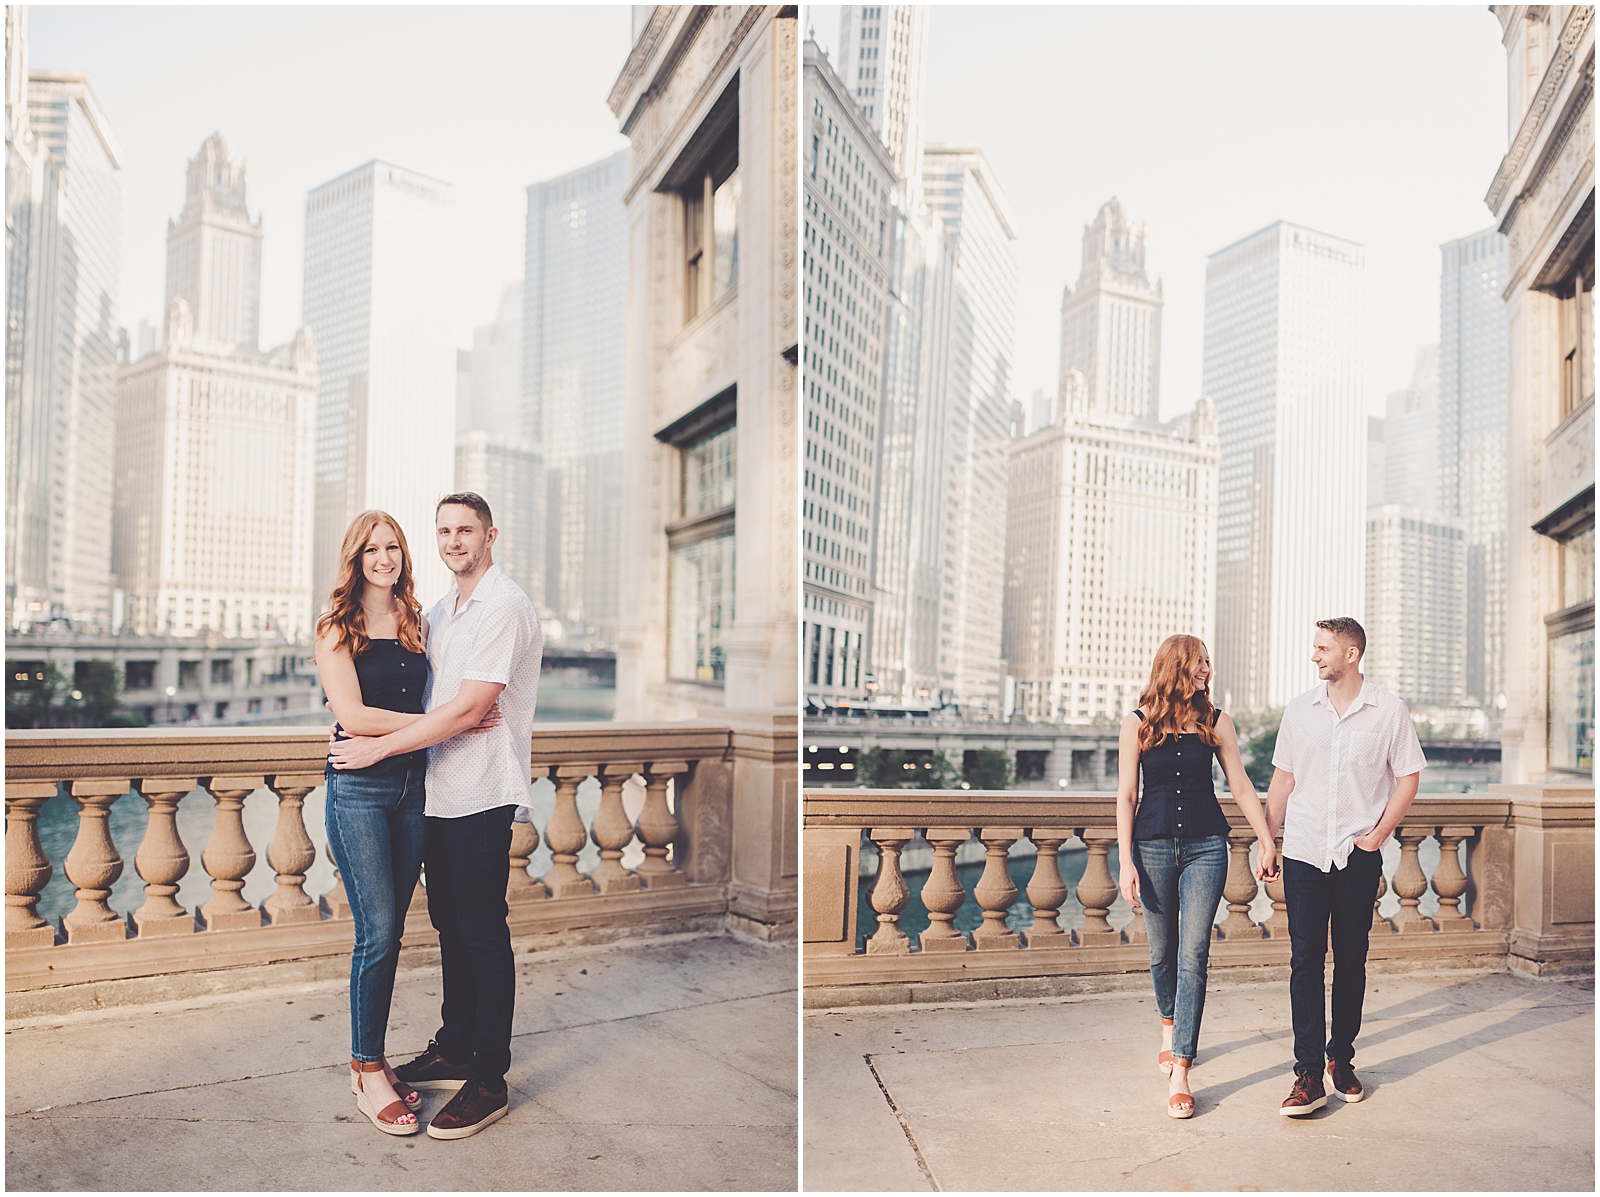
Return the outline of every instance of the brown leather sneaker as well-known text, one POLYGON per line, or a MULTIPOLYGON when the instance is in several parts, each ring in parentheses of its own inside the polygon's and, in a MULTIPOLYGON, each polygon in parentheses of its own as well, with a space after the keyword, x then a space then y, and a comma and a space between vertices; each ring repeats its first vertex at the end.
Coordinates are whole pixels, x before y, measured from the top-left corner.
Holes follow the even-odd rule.
POLYGON ((506 1115, 509 1109, 508 1090, 504 1087, 497 1093, 490 1091, 479 1080, 469 1079, 427 1126, 427 1135, 437 1139, 457 1139, 471 1136, 506 1115))
POLYGON ((1313 1072, 1301 1072, 1297 1070, 1295 1082, 1290 1095, 1280 1106, 1280 1114, 1287 1116, 1300 1116, 1308 1114, 1326 1105, 1327 1097, 1320 1076, 1313 1072))
POLYGON ((1349 1062, 1329 1061, 1327 1068, 1330 1080, 1329 1087, 1347 1103, 1361 1102, 1364 1096, 1364 1089, 1349 1062))
POLYGON ((419 1090, 440 1090, 453 1091, 459 1089, 468 1078, 468 1064, 454 1065, 438 1051, 436 1041, 430 1040, 426 1050, 412 1060, 395 1068, 395 1075, 402 1081, 419 1090))

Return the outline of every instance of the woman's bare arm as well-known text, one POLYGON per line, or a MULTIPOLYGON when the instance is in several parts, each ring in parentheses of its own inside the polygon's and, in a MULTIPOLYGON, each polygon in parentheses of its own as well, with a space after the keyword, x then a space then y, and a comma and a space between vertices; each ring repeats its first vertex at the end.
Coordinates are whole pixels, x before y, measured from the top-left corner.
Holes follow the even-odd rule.
POLYGON ((1219 754, 1224 774, 1227 779, 1231 795, 1258 839, 1257 872, 1262 879, 1268 879, 1276 874, 1276 852, 1266 812, 1242 763, 1236 727, 1230 715, 1223 713, 1217 723, 1216 730, 1220 744, 1219 754))
POLYGON ((1138 732, 1141 721, 1137 715, 1131 713, 1124 717, 1119 733, 1119 774, 1116 813, 1119 849, 1119 887, 1124 897, 1131 903, 1138 902, 1138 877, 1132 854, 1132 839, 1136 805, 1140 750, 1138 732))
POLYGON ((318 637, 315 647, 315 659, 321 684, 327 695, 327 704, 344 731, 352 735, 379 736, 405 728, 423 716, 368 707, 362 701, 359 679, 348 647, 335 648, 337 633, 331 630, 318 637))

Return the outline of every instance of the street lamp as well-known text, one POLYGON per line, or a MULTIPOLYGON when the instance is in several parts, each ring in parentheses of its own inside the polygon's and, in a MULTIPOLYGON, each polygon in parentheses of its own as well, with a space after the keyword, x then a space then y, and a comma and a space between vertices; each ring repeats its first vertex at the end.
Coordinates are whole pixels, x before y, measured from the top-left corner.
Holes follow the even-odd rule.
POLYGON ((165 689, 165 693, 167 700, 167 717, 164 721, 169 724, 172 722, 171 716, 172 704, 172 699, 175 694, 175 687, 169 684, 165 689))

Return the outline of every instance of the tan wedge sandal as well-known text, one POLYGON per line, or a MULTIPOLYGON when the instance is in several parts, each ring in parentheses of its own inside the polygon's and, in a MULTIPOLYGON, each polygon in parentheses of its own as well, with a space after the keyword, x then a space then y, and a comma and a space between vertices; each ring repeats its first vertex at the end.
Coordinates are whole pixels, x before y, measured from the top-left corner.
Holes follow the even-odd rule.
MULTIPOLYGON (((371 1121, 373 1125, 386 1134, 398 1136, 408 1136, 418 1133, 422 1128, 421 1123, 403 1100, 398 1099, 389 1103, 380 1110, 375 1111, 358 1075, 356 1093, 358 1110, 371 1121)), ((382 1062, 376 1062, 370 1067, 363 1064, 359 1071, 363 1074, 382 1073, 383 1067, 382 1062)))

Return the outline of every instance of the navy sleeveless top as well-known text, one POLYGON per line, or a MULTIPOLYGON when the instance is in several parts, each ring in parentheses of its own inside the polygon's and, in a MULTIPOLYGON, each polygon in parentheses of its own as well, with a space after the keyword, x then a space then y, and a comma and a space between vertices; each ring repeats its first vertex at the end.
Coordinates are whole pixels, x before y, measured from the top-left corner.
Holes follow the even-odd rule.
MULTIPOLYGON (((414 653, 404 648, 399 639, 370 639, 368 650, 354 661, 364 706, 409 714, 424 714, 423 697, 429 674, 428 658, 425 653, 414 653)), ((365 776, 386 776, 402 773, 410 768, 426 768, 427 753, 425 749, 388 758, 364 769, 344 770, 339 772, 365 776)), ((336 727, 336 736, 343 739, 342 730, 336 727)))
MULTIPOLYGON (((1139 754, 1144 789, 1136 811, 1133 838, 1137 840, 1180 837, 1189 838, 1228 834, 1229 826, 1216 795, 1212 777, 1213 752, 1196 733, 1168 734, 1159 744, 1139 754)), ((1214 711, 1213 727, 1222 713, 1214 711)), ((1134 711, 1143 720, 1143 711, 1134 711)))

